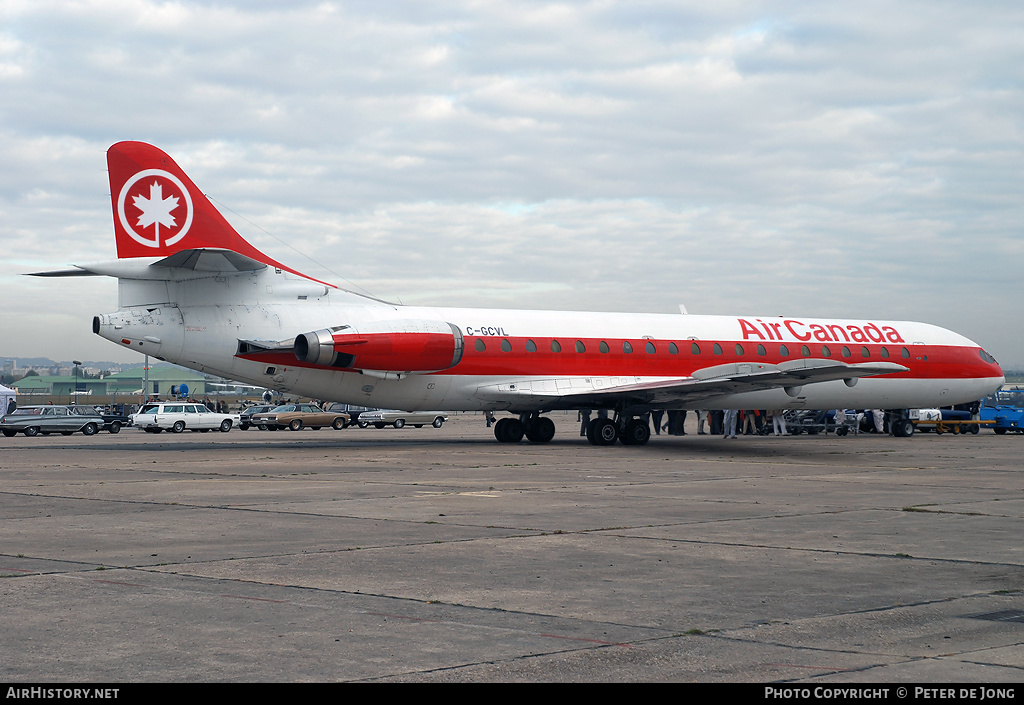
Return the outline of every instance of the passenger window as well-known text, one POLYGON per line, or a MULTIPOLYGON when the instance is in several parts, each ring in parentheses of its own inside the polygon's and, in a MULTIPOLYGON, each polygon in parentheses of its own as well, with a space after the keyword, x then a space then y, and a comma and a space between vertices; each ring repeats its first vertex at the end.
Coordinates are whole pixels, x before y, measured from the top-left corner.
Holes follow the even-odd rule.
POLYGON ((700 355, 701 351, 701 350, 698 344, 694 342, 694 343, 691 344, 691 353, 694 355, 700 355))
POLYGON ((649 340, 646 344, 645 348, 647 353, 650 354, 654 354, 656 351, 655 345, 651 342, 649 340))
POLYGON ((713 347, 713 353, 716 355, 722 355, 723 351, 720 345, 721 344, 715 343, 713 347))
POLYGON ((669 344, 669 353, 674 355, 679 353, 677 352, 679 352, 677 345, 673 342, 669 344))
POLYGON ((631 345, 628 341, 624 341, 623 344, 623 352, 628 354, 633 352, 633 349, 631 345))
POLYGON ((847 358, 851 357, 851 352, 847 346, 843 346, 841 351, 843 358, 847 358))
POLYGON ((822 345, 822 356, 827 358, 831 357, 831 353, 830 349, 826 346, 822 345))
POLYGON ((506 339, 502 339, 500 346, 501 351, 506 352, 511 352, 511 346, 510 342, 506 339))
POLYGON ((585 346, 583 342, 578 339, 575 344, 575 349, 577 353, 584 353, 586 350, 585 346))
POLYGON ((861 352, 863 358, 868 358, 870 357, 870 353, 869 349, 865 346, 863 346, 861 352))
POLYGON ((560 343, 556 340, 552 340, 550 348, 551 348, 551 351, 556 353, 561 352, 561 347, 560 343))
POLYGON ((890 356, 889 352, 886 347, 882 346, 880 353, 882 358, 886 359, 890 356))
POLYGON ((904 359, 908 359, 910 358, 910 354, 907 348, 905 346, 901 351, 901 355, 904 359))
POLYGON ((601 341, 599 345, 599 351, 602 353, 608 353, 610 350, 608 345, 605 341, 601 341))
POLYGON ((535 342, 531 339, 528 339, 526 343, 526 351, 531 353, 537 351, 537 347, 535 342))
POLYGON ((744 355, 744 351, 743 347, 739 344, 735 344, 735 354, 738 356, 742 356, 744 355))
POLYGON ((801 353, 803 357, 810 357, 811 353, 809 347, 805 345, 801 347, 801 353))
POLYGON ((781 357, 788 357, 790 353, 787 346, 783 344, 784 345, 780 345, 779 352, 781 357))
POLYGON ((486 347, 485 343, 481 338, 477 338, 474 344, 474 349, 479 352, 485 351, 486 347))
POLYGON ((765 347, 761 344, 760 343, 757 347, 757 354, 760 356, 766 356, 766 351, 765 347))

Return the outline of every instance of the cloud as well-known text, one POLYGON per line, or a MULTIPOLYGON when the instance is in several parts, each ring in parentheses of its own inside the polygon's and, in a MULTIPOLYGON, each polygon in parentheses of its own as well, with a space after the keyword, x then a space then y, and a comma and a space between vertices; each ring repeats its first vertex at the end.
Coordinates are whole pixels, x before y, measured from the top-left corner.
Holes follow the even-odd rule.
MULTIPOLYGON (((7 255, 0 277, 4 291, 25 290, 19 272, 114 256, 103 150, 120 139, 150 140, 170 153, 254 243, 282 261, 308 268, 293 246, 355 286, 408 303, 673 312, 682 301, 691 312, 823 315, 922 319, 959 330, 990 348, 1006 364, 1024 366, 1021 336, 1004 321, 1005 301, 1022 293, 1010 271, 1021 270, 1022 175, 1022 10, 1014 3, 870 3, 853 6, 794 3, 439 2, 431 3, 56 1, 4 2, 0 38, 0 160, 0 244, 7 255)), ((41 306, 87 320, 101 303, 98 283, 31 284, 41 306)), ((3 299, 0 314, 14 330, 38 330, 14 301, 3 299)), ((88 334, 69 344, 94 345, 88 334)))

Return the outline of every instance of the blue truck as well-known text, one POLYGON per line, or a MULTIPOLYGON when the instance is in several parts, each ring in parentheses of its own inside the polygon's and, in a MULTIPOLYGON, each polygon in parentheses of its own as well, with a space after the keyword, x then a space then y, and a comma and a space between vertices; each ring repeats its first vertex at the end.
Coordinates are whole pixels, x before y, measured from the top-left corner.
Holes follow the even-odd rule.
POLYGON ((983 399, 980 411, 980 420, 992 422, 989 426, 995 433, 1000 435, 1010 432, 1020 433, 1024 431, 1024 389, 1002 389, 983 399))

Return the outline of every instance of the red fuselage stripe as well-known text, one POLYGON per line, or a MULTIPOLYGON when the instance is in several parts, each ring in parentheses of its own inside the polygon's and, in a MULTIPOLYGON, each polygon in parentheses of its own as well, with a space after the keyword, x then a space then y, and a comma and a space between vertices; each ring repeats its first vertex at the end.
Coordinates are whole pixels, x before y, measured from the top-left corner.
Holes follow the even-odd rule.
MULTIPOLYGON (((774 364, 806 358, 828 358, 849 364, 869 362, 892 362, 908 367, 910 371, 890 374, 887 378, 944 379, 996 378, 1004 375, 1000 367, 981 358, 980 348, 961 346, 889 344, 790 343, 743 341, 572 338, 481 337, 465 336, 465 352, 459 365, 435 374, 462 376, 600 376, 689 377, 697 370, 728 363, 753 363, 774 364), (558 342, 559 352, 552 351, 552 342, 558 342), (623 351, 626 343, 632 352, 623 351)), ((262 352, 241 355, 247 359, 282 365, 314 368, 323 366, 299 362, 291 352, 262 352)), ((401 371, 415 368, 412 360, 402 360, 403 364, 366 369, 401 371)))

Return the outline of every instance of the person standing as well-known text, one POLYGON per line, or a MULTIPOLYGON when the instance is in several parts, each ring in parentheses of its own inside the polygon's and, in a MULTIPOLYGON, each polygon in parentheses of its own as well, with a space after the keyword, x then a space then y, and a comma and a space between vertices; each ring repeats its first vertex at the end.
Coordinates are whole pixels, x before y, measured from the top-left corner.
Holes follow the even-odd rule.
POLYGON ((727 409, 724 413, 724 437, 736 439, 737 425, 737 410, 733 409, 727 409))
POLYGON ((788 435, 784 415, 784 410, 780 409, 776 409, 772 411, 773 429, 774 435, 778 436, 782 435, 783 436, 788 435))
POLYGON ((651 410, 651 419, 653 423, 653 429, 656 435, 660 435, 662 428, 662 422, 664 415, 664 410, 651 410))

